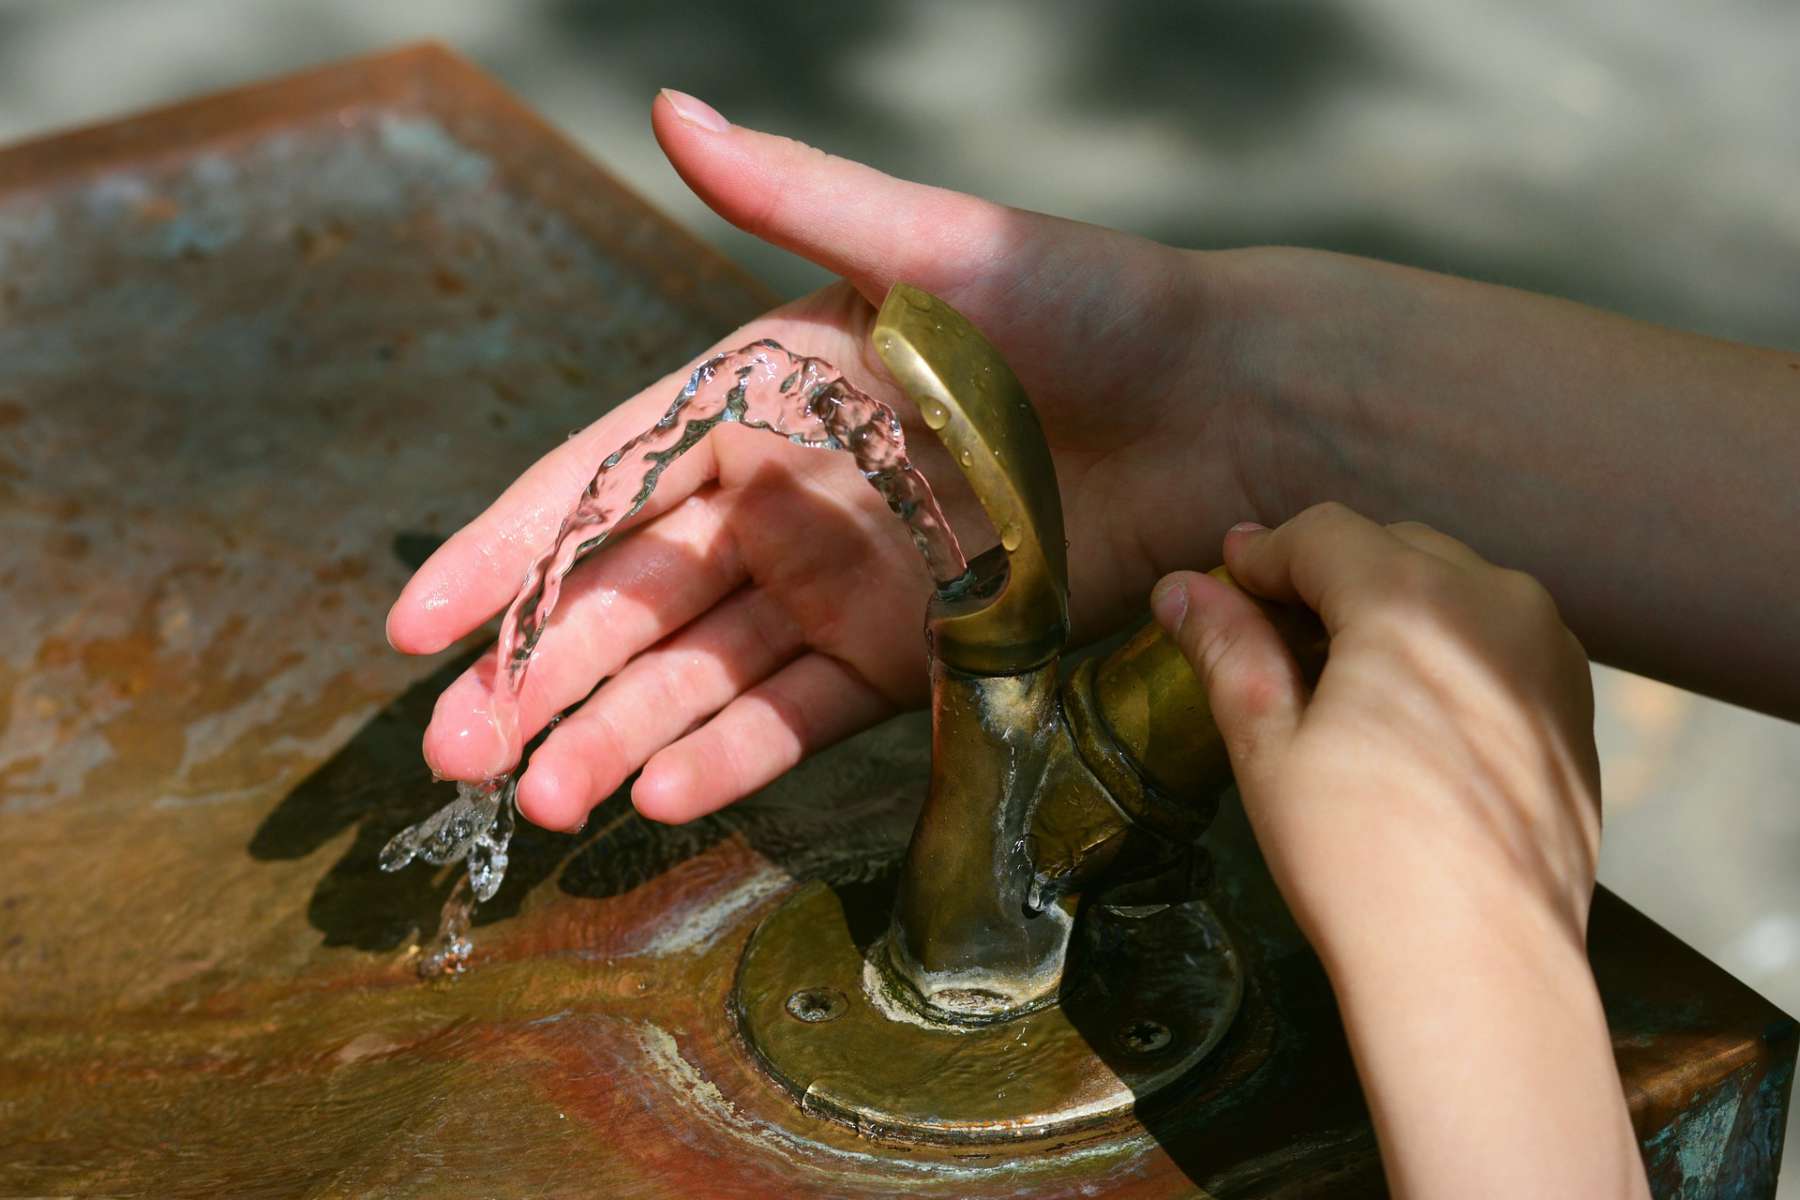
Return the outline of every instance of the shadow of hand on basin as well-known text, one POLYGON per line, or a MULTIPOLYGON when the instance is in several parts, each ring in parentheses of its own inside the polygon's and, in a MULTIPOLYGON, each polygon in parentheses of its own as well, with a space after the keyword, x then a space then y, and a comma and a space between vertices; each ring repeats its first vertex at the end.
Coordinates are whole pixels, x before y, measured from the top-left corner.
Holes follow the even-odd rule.
MULTIPOLYGON (((555 875, 565 896, 596 899, 622 895, 736 836, 792 879, 849 882, 868 878, 902 851, 924 792, 928 763, 926 723, 916 716, 901 719, 808 759, 754 796, 683 826, 661 825, 637 815, 628 797, 632 778, 592 811, 583 834, 573 838, 520 821, 511 844, 506 879, 497 895, 474 911, 477 927, 511 917, 534 888, 555 875)), ((272 810, 249 841, 248 852, 260 861, 291 860, 312 855, 351 826, 356 831, 348 848, 312 890, 306 913, 327 944, 387 952, 436 928, 439 912, 462 866, 432 870, 419 864, 390 875, 379 870, 379 851, 394 834, 449 802, 450 786, 432 777, 419 749, 439 695, 489 648, 456 656, 389 703, 272 810)), ((772 462, 738 488, 741 520, 765 520, 771 496, 783 496, 782 522, 806 533, 809 544, 840 545, 868 533, 843 509, 809 498, 772 462)), ((429 538, 404 534, 395 540, 395 554, 414 563, 430 554, 429 538)), ((593 576, 571 579, 564 600, 573 603, 593 576)), ((630 536, 634 539, 656 539, 653 524, 630 536)), ((671 560, 668 571, 702 570, 698 559, 689 568, 671 560)), ((704 553, 680 546, 673 558, 704 553)), ((615 588, 626 598, 636 584, 615 588)), ((809 461, 820 452, 796 450, 809 461)), ((855 470, 846 455, 841 469, 855 470)))
MULTIPOLYGON (((455 657, 378 711, 339 751, 307 777, 272 810, 253 835, 247 849, 253 858, 268 861, 305 858, 352 826, 357 830, 349 847, 315 887, 307 906, 308 921, 325 935, 324 943, 374 951, 391 950, 416 934, 428 935, 436 928, 438 913, 463 866, 434 870, 417 867, 388 875, 379 869, 379 851, 393 835, 450 800, 450 786, 434 778, 419 752, 422 737, 438 695, 479 656, 466 652, 455 657)), ((478 911, 485 921, 516 912, 520 898, 553 869, 563 850, 554 834, 522 822, 513 841, 507 883, 500 896, 478 911)))
MULTIPOLYGON (((512 842, 506 879, 497 895, 475 911, 476 927, 514 916, 526 895, 553 875, 567 896, 596 900, 624 894, 737 836, 792 879, 853 883, 871 878, 902 851, 923 792, 927 762, 925 721, 916 715, 903 717, 810 760, 751 798, 683 826, 664 825, 643 818, 631 807, 628 782, 592 812, 584 833, 573 838, 520 821, 512 842)), ((419 865, 391 874, 379 870, 378 852, 394 834, 449 801, 450 786, 432 776, 418 749, 437 697, 478 656, 467 652, 448 662, 376 713, 350 741, 282 800, 257 829, 247 849, 256 860, 304 859, 355 825, 354 840, 312 891, 306 914, 327 945, 386 952, 435 928, 439 911, 463 866, 433 870, 419 865)))

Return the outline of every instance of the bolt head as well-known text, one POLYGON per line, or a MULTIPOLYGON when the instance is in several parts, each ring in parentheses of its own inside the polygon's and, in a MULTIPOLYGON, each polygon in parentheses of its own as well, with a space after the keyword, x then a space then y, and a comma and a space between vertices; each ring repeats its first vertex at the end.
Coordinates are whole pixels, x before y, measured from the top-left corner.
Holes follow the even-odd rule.
POLYGON ((1131 1054, 1146 1055, 1158 1052, 1168 1047, 1174 1038, 1168 1026, 1155 1020, 1140 1018, 1128 1022, 1118 1030, 1116 1039, 1121 1048, 1131 1054))
POLYGON ((806 988, 794 992, 786 1001, 786 1009, 790 1016, 805 1023, 821 1023, 834 1020, 846 1011, 849 1002, 840 990, 829 988, 806 988))

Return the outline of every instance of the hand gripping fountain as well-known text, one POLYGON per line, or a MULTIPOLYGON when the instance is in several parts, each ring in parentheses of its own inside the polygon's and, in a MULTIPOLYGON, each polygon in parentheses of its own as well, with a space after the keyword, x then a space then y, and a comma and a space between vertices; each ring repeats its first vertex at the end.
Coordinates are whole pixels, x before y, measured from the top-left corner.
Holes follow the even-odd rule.
MULTIPOLYGON (((743 1035, 763 1065, 811 1111, 885 1136, 961 1144, 1043 1137, 1104 1125, 1178 1083, 1217 1047, 1239 1011, 1247 984, 1244 960, 1227 925, 1203 897, 1208 857, 1197 847, 1232 776, 1199 682, 1173 642, 1151 625, 1104 659, 1061 670, 1068 632, 1066 542, 1054 464, 1036 415, 1008 364, 967 320, 937 298, 901 283, 888 294, 872 333, 876 352, 967 476, 1001 540, 972 563, 966 585, 931 600, 925 625, 931 660, 932 762, 928 796, 903 863, 890 913, 816 883, 803 888, 759 925, 741 960, 734 1000, 743 1035)), ((1312 621, 1278 613, 1288 640, 1316 662, 1324 632, 1312 621)))

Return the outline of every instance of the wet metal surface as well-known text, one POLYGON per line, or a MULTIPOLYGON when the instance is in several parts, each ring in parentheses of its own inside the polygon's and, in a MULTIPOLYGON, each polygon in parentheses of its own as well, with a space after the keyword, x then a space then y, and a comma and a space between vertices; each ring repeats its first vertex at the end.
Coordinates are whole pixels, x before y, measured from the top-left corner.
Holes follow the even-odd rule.
MULTIPOLYGON (((804 1114, 743 1053, 726 1009, 748 930, 799 879, 854 886, 903 846, 928 772, 923 723, 906 719, 804 767, 752 802, 679 831, 648 826, 613 799, 576 839, 523 829, 505 887, 481 915, 472 973, 451 983, 420 984, 410 967, 451 879, 377 871, 376 849, 443 799, 417 754, 430 704, 461 660, 409 661, 385 649, 380 619, 412 564, 570 428, 697 352, 767 298, 610 183, 475 72, 429 50, 361 64, 0 154, 0 581, 9 631, 0 662, 0 1194, 199 1196, 457 1195, 762 1196, 1282 1196, 1379 1194, 1373 1147, 1323 976, 1278 918, 1260 874, 1231 868, 1243 818, 1227 809, 1213 834, 1226 915, 1268 917, 1244 946, 1252 986, 1211 1071, 1134 1139, 993 1152, 885 1146, 804 1114)), ((1794 1055, 1792 1022, 1608 897, 1594 917, 1598 964, 1637 1118, 1664 1193, 1772 1171, 1794 1055)))

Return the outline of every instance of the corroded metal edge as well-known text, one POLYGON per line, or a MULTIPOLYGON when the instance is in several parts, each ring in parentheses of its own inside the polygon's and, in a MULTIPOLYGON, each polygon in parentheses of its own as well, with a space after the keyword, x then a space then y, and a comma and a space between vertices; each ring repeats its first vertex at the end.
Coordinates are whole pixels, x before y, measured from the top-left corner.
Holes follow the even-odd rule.
POLYGON ((0 201, 25 193, 54 190, 128 162, 139 168, 171 164, 205 152, 242 145, 301 123, 382 108, 416 111, 437 118, 459 140, 493 159, 510 188, 560 213, 636 273, 652 281, 666 297, 723 331, 778 303, 781 297, 597 165, 574 143, 488 74, 443 44, 426 41, 265 80, 0 147, 0 201))
POLYGON ((1653 1194, 1660 1196, 1703 1194, 1773 1197, 1780 1168, 1800 1032, 1794 1019, 1602 886, 1596 891, 1589 930, 1590 956, 1605 1007, 1633 1125, 1643 1151, 1653 1194))

